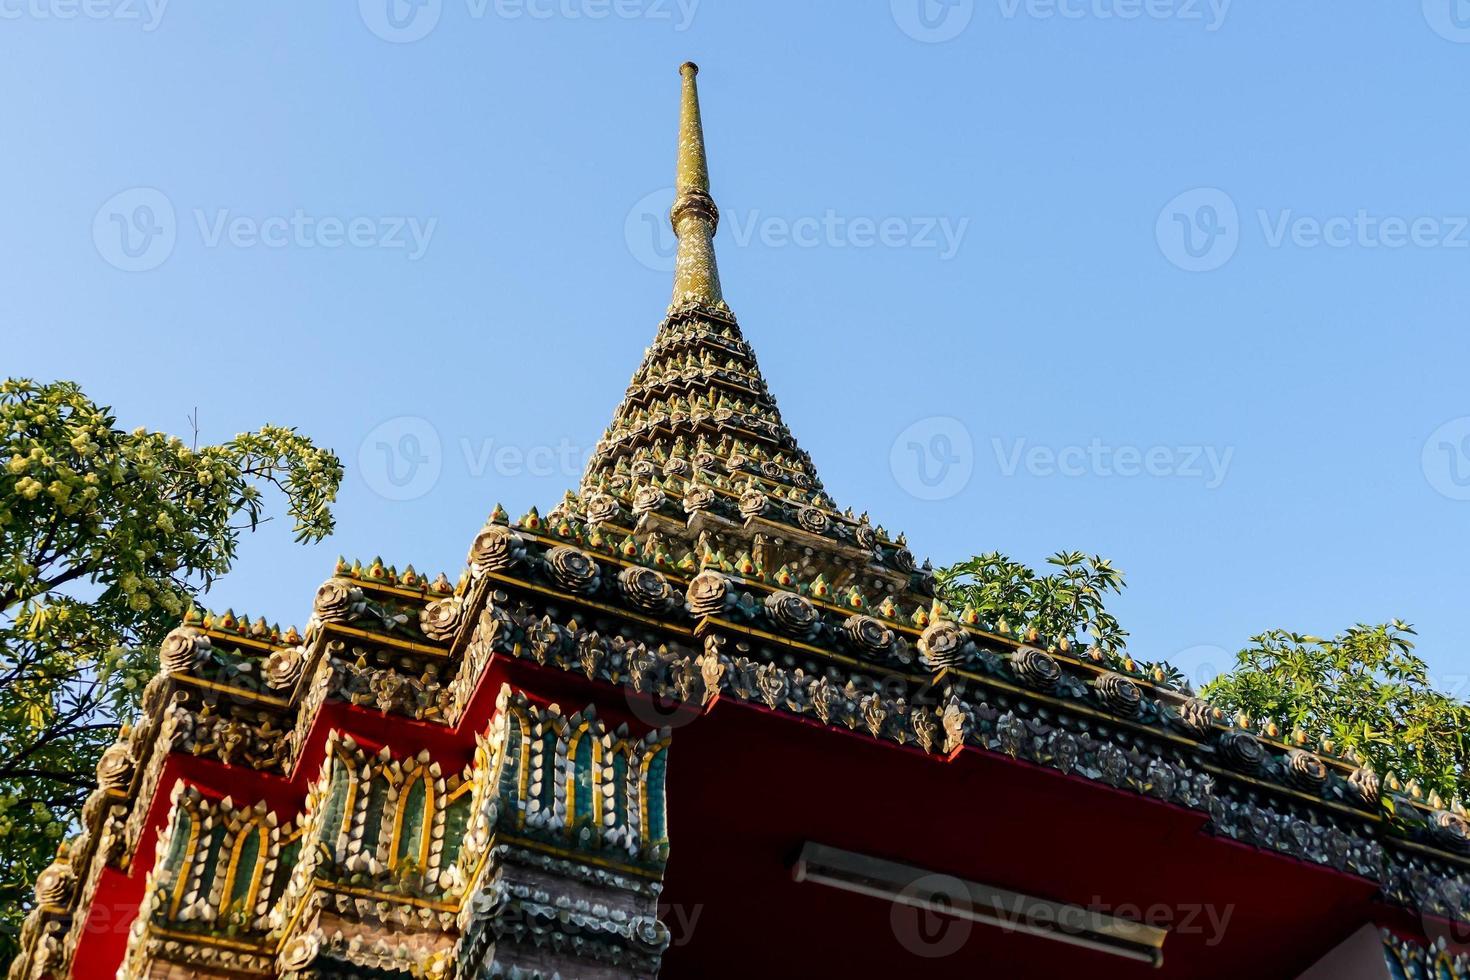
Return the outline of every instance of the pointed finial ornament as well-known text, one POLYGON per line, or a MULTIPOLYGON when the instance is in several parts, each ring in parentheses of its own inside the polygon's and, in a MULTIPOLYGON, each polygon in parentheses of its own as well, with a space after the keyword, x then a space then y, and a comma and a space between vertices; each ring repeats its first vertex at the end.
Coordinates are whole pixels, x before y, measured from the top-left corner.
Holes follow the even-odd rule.
POLYGON ((693 62, 685 62, 680 68, 682 87, 679 142, 674 203, 671 210, 671 221, 677 240, 677 246, 673 302, 675 306, 690 302, 713 306, 723 300, 712 240, 718 224, 718 210, 710 194, 709 177, 696 80, 698 68, 693 62))

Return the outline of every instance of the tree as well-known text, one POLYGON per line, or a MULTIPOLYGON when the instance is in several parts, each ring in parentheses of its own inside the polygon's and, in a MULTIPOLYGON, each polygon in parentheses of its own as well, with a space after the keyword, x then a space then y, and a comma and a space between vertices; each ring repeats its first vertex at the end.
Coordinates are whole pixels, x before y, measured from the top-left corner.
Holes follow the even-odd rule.
MULTIPOLYGON (((1239 652, 1235 670, 1214 680, 1200 694, 1233 714, 1247 716, 1253 724, 1364 762, 1378 772, 1414 783, 1431 802, 1470 801, 1470 705, 1433 689, 1426 664, 1413 653, 1412 626, 1395 621, 1377 626, 1357 625, 1330 640, 1276 629, 1251 638, 1250 646, 1239 652)), ((1136 664, 1124 649, 1128 635, 1104 604, 1124 588, 1123 574, 1104 558, 1062 551, 1047 561, 1059 570, 1045 576, 994 551, 937 571, 938 594, 948 605, 972 607, 990 627, 1050 647, 1065 648, 1081 633, 1091 638, 1088 656, 1188 692, 1184 675, 1165 662, 1136 664)))
POLYGON ((1083 632, 1103 651, 1122 652, 1128 635, 1103 605, 1106 595, 1120 593, 1125 585, 1122 572, 1101 556, 1088 557, 1079 552, 1059 552, 1047 561, 1060 570, 1046 576, 998 552, 991 552, 940 570, 937 575, 942 594, 948 602, 970 606, 1002 632, 1034 633, 1037 639, 1046 643, 1070 642, 1083 632))
POLYGON ((1158 681, 1188 691, 1188 682, 1182 673, 1166 662, 1136 663, 1125 650, 1129 634, 1106 608, 1107 597, 1121 593, 1126 584, 1122 572, 1107 559, 1078 552, 1058 552, 1046 561, 1058 570, 1045 575, 998 552, 990 552, 939 570, 936 574, 939 597, 949 605, 970 607, 995 631, 1023 636, 1030 642, 1070 652, 1080 636, 1088 644, 1084 655, 1119 669, 1149 675, 1158 681))
POLYGON ((1413 628, 1398 620, 1383 625, 1356 625, 1330 640, 1276 629, 1251 638, 1251 645, 1238 653, 1236 669, 1205 687, 1204 695, 1227 709, 1313 744, 1326 744, 1335 754, 1360 758, 1377 771, 1415 781, 1426 795, 1436 794, 1441 802, 1470 799, 1470 706, 1432 688, 1426 663, 1413 653, 1413 628))
POLYGON ((0 382, 0 737, 6 746, 0 768, 0 962, 14 955, 14 931, 31 901, 30 885, 51 859, 94 782, 97 759, 135 707, 135 698, 157 667, 156 646, 199 594, 232 566, 242 531, 255 529, 266 517, 264 490, 281 492, 298 541, 318 541, 334 529, 330 508, 343 475, 340 459, 289 428, 266 426, 218 445, 192 448, 178 438, 140 429, 121 431, 109 409, 93 404, 75 383, 0 382))

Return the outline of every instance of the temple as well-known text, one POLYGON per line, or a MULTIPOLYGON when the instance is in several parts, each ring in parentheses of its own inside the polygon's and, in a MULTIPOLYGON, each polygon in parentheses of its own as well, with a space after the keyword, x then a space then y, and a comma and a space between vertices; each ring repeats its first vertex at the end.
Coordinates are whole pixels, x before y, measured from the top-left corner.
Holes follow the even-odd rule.
POLYGON ((678 243, 672 302, 576 492, 515 519, 498 507, 473 538, 459 579, 344 560, 318 591, 305 629, 281 629, 243 615, 194 612, 166 640, 140 715, 103 757, 77 832, 39 879, 9 978, 534 978, 1003 976, 1013 978, 1470 978, 1470 836, 1463 810, 1291 735, 1235 717, 1079 640, 1022 635, 935 600, 934 576, 898 535, 834 501, 786 425, 722 290, 713 250, 717 227, 693 64, 684 64, 673 221, 678 243))

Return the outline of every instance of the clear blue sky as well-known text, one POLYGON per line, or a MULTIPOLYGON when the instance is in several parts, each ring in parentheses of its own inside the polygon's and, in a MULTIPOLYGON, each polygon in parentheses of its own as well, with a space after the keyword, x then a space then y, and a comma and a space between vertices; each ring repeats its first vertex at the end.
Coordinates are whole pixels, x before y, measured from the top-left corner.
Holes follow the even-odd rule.
POLYGON ((668 303, 669 276, 647 215, 668 206, 680 61, 698 60, 716 198, 726 216, 717 241, 726 289, 790 423, 840 503, 868 510, 938 564, 994 548, 1035 563, 1062 547, 1106 554, 1128 572, 1130 590, 1115 603, 1139 654, 1217 670, 1251 633, 1277 625, 1320 633, 1399 615, 1415 623, 1442 684, 1465 694, 1466 543, 1470 512, 1470 238, 1469 13, 1441 0, 1390 3, 1026 0, 759 2, 744 0, 456 0, 164 5, 126 0, 0 0, 1 319, 5 373, 78 380, 124 422, 183 432, 196 405, 208 441, 269 421, 294 424, 340 453, 349 466, 334 540, 302 549, 279 523, 255 536, 210 603, 299 623, 338 552, 457 573, 471 535, 498 499, 516 514, 571 487, 668 303))

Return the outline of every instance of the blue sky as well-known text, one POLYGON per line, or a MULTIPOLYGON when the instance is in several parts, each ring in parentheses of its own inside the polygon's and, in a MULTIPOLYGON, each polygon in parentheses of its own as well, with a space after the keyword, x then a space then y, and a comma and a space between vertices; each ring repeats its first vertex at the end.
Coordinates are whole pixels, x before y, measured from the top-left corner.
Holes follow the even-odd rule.
POLYGON ((517 514, 573 485, 668 302, 667 235, 656 227, 672 185, 679 62, 699 61, 725 287, 788 419, 839 503, 867 510, 939 564, 992 548, 1035 563, 1061 548, 1103 553, 1126 570, 1131 588, 1115 605, 1141 656, 1172 658, 1198 676, 1220 669, 1250 634, 1275 625, 1319 633, 1398 615, 1415 623, 1441 685, 1466 695, 1463 622, 1470 501, 1470 194, 1466 190, 1470 5, 1196 0, 825 0, 451 0, 195 5, 138 0, 0 0, 1 182, 0 305, 5 373, 78 380, 127 424, 184 432, 197 405, 204 440, 273 422, 293 424, 339 452, 349 466, 334 540, 303 549, 280 523, 252 537, 211 604, 298 623, 338 553, 456 573, 471 535, 497 500, 517 514))

